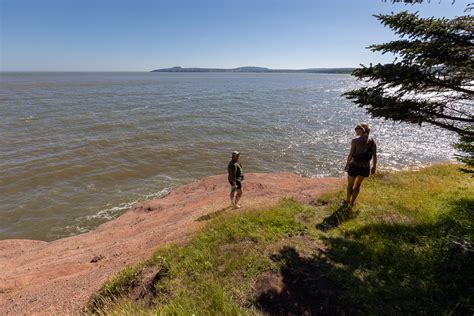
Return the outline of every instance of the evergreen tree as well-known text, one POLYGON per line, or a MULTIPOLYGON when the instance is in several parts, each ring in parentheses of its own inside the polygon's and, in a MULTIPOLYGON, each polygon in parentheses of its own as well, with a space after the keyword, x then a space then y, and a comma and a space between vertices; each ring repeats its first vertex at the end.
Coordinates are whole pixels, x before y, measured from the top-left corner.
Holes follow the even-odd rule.
POLYGON ((392 120, 419 124, 426 123, 457 133, 461 142, 456 146, 461 152, 458 158, 472 168, 474 164, 474 57, 474 16, 467 14, 453 19, 441 18, 421 18, 417 15, 405 11, 397 14, 375 16, 382 24, 391 28, 401 38, 391 42, 369 46, 373 52, 394 53, 396 57, 392 63, 366 66, 362 65, 351 73, 360 80, 368 82, 368 86, 347 92, 344 95, 373 116, 392 120))

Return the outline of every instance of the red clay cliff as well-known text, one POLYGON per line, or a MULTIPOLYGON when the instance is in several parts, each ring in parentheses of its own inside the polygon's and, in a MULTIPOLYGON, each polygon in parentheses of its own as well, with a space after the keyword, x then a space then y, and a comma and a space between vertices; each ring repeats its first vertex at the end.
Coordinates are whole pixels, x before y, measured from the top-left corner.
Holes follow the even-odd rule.
MULTIPOLYGON (((229 191, 226 174, 207 178, 178 188, 163 198, 138 204, 116 219, 102 225, 95 230, 87 233, 50 242, 27 240, 0 240, 0 315, 39 314, 79 314, 92 294, 99 289, 102 284, 127 265, 146 259, 161 245, 168 243, 183 243, 204 223, 196 220, 207 214, 223 209, 229 205, 228 195, 229 191)), ((342 179, 334 178, 305 178, 289 173, 278 174, 247 174, 244 185, 243 208, 231 212, 239 212, 259 205, 273 203, 284 197, 292 197, 303 202, 309 202, 319 195, 341 188, 342 179)))

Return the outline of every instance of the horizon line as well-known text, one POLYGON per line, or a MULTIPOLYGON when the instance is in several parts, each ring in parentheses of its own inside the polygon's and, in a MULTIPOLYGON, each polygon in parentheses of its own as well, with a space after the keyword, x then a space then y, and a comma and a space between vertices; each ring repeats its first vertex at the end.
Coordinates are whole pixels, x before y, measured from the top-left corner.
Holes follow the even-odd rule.
POLYGON ((229 68, 219 67, 195 67, 171 66, 173 67, 154 68, 150 70, 1 70, 0 68, 0 73, 15 72, 151 72, 152 70, 163 69, 171 69, 177 67, 185 68, 206 69, 235 69, 239 68, 250 67, 265 68, 273 70, 296 70, 319 69, 332 69, 353 68, 357 68, 356 66, 352 66, 322 67, 318 67, 296 68, 271 68, 260 66, 241 66, 229 68))

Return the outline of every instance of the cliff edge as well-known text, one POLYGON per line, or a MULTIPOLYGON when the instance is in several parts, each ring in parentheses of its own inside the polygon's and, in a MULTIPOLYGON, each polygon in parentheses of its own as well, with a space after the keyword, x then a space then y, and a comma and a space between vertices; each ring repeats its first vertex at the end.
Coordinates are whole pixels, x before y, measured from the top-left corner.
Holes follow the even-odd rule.
MULTIPOLYGON (((229 189, 225 174, 210 177, 179 187, 163 198, 144 202, 133 207, 118 218, 100 226, 94 231, 50 242, 27 240, 0 240, 0 314, 79 314, 90 296, 97 291, 104 282, 126 266, 148 258, 158 246, 166 244, 184 242, 204 223, 196 220, 207 214, 223 209, 229 205, 228 196, 229 189)), ((284 197, 292 197, 303 202, 309 202, 319 195, 341 188, 342 178, 305 178, 289 173, 267 174, 254 173, 246 175, 242 204, 243 208, 232 212, 247 210, 259 205, 265 205, 275 202, 284 197)))

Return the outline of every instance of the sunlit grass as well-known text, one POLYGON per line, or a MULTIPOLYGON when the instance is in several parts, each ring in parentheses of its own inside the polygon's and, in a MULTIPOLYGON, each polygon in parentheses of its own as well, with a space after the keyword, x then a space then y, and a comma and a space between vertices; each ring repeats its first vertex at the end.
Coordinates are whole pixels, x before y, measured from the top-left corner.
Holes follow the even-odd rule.
POLYGON ((103 302, 93 312, 101 311, 110 314, 133 314, 188 315, 193 314, 250 315, 264 313, 298 314, 305 312, 360 314, 398 314, 413 313, 432 314, 469 313, 473 307, 474 261, 471 253, 464 251, 474 244, 474 182, 471 176, 458 172, 457 165, 439 165, 416 171, 380 174, 364 182, 357 206, 352 210, 343 209, 340 202, 344 196, 344 187, 338 192, 321 197, 311 206, 305 206, 292 200, 283 200, 275 207, 235 214, 222 214, 215 218, 185 246, 172 245, 158 249, 147 263, 126 270, 105 285, 97 297, 103 302), (153 286, 153 299, 147 302, 127 298, 127 291, 137 282, 138 270, 146 267, 153 267, 163 272, 153 286), (283 279, 283 288, 270 301, 255 289, 256 282, 266 274, 277 274, 283 279), (339 214, 335 220, 326 220, 335 214, 339 214))

